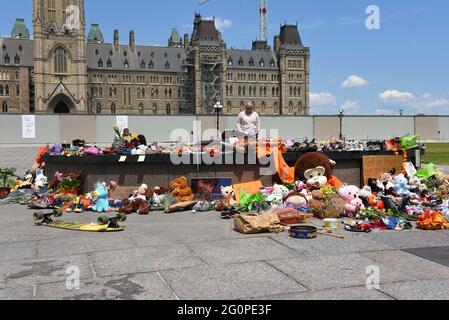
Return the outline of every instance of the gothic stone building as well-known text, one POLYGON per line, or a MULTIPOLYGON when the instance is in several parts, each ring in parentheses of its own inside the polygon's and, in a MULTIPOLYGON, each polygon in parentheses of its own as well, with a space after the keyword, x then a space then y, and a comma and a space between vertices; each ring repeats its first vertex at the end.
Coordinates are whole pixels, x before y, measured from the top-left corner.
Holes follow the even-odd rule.
POLYGON ((118 31, 114 30, 114 40, 112 44, 105 43, 99 25, 92 24, 86 40, 86 30, 84 0, 33 0, 33 40, 23 19, 17 19, 10 38, 0 38, 0 104, 2 112, 17 113, 137 114, 161 115, 190 114, 204 115, 214 113, 213 105, 218 101, 224 105, 224 114, 238 114, 242 109, 245 101, 253 101, 259 113, 267 115, 309 115, 309 48, 303 46, 297 25, 283 25, 274 40, 273 50, 265 41, 254 41, 251 50, 228 49, 213 21, 204 20, 196 13, 192 35, 181 37, 174 27, 166 47, 136 45, 134 31, 129 32, 129 44, 121 45, 118 31))

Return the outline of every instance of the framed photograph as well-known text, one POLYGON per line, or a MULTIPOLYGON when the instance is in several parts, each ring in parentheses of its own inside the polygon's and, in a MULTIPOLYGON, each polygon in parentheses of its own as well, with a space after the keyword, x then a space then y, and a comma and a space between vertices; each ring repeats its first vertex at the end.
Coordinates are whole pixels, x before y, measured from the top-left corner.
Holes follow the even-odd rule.
POLYGON ((224 178, 191 178, 191 187, 197 199, 212 200, 221 200, 222 198, 221 188, 224 187, 232 186, 232 178, 224 178))

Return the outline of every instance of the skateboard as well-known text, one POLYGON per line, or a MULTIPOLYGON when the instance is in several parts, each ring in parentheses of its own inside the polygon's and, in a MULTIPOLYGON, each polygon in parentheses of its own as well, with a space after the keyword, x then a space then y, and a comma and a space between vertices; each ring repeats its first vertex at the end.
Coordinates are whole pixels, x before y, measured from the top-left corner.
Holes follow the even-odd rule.
POLYGON ((32 218, 36 221, 36 225, 49 227, 67 230, 77 231, 92 232, 117 232, 124 231, 126 227, 120 227, 119 222, 126 221, 126 215, 120 213, 115 216, 111 217, 105 215, 99 217, 97 223, 93 223, 67 222, 56 220, 54 221, 52 217, 56 217, 57 218, 62 216, 62 210, 56 210, 50 213, 34 213, 32 218))

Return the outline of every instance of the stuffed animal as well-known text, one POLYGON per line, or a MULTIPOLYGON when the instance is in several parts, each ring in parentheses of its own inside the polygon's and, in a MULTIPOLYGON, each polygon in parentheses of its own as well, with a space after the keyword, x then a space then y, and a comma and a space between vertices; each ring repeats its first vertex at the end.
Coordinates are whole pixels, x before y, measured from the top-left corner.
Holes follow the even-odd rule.
POLYGON ((295 169, 295 177, 302 181, 305 181, 309 188, 317 190, 326 185, 334 186, 338 188, 342 186, 342 184, 336 177, 332 176, 332 168, 336 163, 328 158, 325 154, 320 153, 316 152, 312 152, 307 154, 303 156, 296 162, 295 169))
POLYGON ((381 210, 385 209, 385 205, 383 201, 378 197, 375 195, 373 194, 366 198, 370 207, 371 208, 377 210, 381 210))
POLYGON ((96 190, 92 193, 94 200, 93 199, 94 206, 93 204, 92 210, 96 212, 101 213, 110 211, 108 192, 107 188, 105 187, 103 183, 98 182, 96 185, 96 190))
POLYGON ((295 209, 307 208, 309 201, 306 196, 303 192, 296 191, 292 191, 285 199, 285 204, 295 209))
POLYGON ((287 187, 286 187, 282 185, 276 184, 273 186, 273 190, 271 194, 267 197, 266 198, 267 202, 277 205, 282 205, 283 203, 284 198, 288 196, 290 192, 287 187))
POLYGON ((43 188, 44 187, 48 184, 48 180, 46 176, 44 175, 44 171, 41 169, 37 169, 36 171, 35 186, 39 188, 43 188))
POLYGON ((163 211, 164 207, 164 200, 167 194, 168 194, 168 190, 164 187, 156 186, 154 189, 154 193, 153 193, 151 201, 153 210, 162 209, 163 211))
POLYGON ((370 178, 368 180, 368 187, 370 187, 372 193, 386 192, 385 191, 385 186, 381 180, 370 178))
POLYGON ((148 202, 153 198, 153 193, 146 184, 142 184, 134 193, 130 198, 124 201, 124 206, 118 210, 121 213, 130 214, 135 212, 141 215, 146 215, 150 213, 148 202))
POLYGON ((332 218, 337 218, 341 216, 345 209, 346 203, 338 195, 336 191, 333 187, 325 187, 320 190, 315 190, 311 192, 313 199, 309 203, 310 210, 313 215, 319 219, 332 218))
POLYGON ((357 212, 363 207, 363 203, 361 199, 360 198, 360 190, 358 187, 350 185, 345 185, 338 190, 338 195, 344 200, 346 204, 345 209, 343 214, 350 217, 354 217, 357 212))
POLYGON ((223 198, 223 199, 228 206, 236 206, 237 204, 236 197, 235 199, 235 194, 233 186, 230 186, 226 187, 221 187, 221 191, 223 198))
POLYGON ((409 189, 419 190, 417 191, 422 191, 427 190, 427 186, 423 183, 421 179, 415 176, 416 177, 411 177, 409 180, 409 184, 411 188, 409 189))
POLYGON ((400 195, 410 195, 410 186, 408 185, 408 181, 405 177, 404 174, 399 174, 401 175, 396 176, 395 181, 395 191, 400 195))
POLYGON ((171 182, 170 181, 170 185, 171 195, 179 202, 184 202, 193 201, 194 197, 192 189, 188 186, 187 179, 186 177, 180 177, 171 182))

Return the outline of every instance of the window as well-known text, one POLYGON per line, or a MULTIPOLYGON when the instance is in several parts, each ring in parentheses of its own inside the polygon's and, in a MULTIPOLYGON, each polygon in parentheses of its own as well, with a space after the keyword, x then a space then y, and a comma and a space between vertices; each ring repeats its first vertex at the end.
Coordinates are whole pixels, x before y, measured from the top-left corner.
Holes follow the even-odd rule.
POLYGON ((170 69, 170 63, 167 61, 165 65, 165 69, 167 70, 170 69))
POLYGON ((10 90, 9 92, 9 87, 7 84, 5 87, 5 96, 9 96, 10 90))
POLYGON ((7 48, 6 45, 3 45, 2 48, 3 51, 6 51, 7 48))
POLYGON ((3 85, 0 85, 0 96, 3 96, 4 94, 4 89, 3 85))
POLYGON ((153 106, 153 114, 156 115, 158 111, 158 108, 156 103, 154 103, 153 106))
POLYGON ((107 63, 107 67, 110 68, 112 68, 112 63, 111 59, 108 59, 107 63))
POLYGON ((249 66, 252 67, 254 67, 254 59, 252 58, 250 58, 249 62, 249 66))
POLYGON ((66 74, 67 72, 67 51, 62 48, 57 48, 55 52, 55 72, 58 74, 66 74))
POLYGON ((150 61, 149 66, 150 69, 154 69, 154 65, 153 61, 150 61))
POLYGON ((142 115, 144 114, 144 106, 145 105, 141 104, 139 106, 139 114, 142 115))
POLYGON ((16 87, 16 95, 19 96, 20 94, 20 87, 18 84, 16 87))
POLYGON ((265 62, 264 59, 261 59, 259 63, 260 67, 264 67, 265 66, 265 62))
POLYGON ((109 97, 112 98, 113 94, 113 90, 110 86, 109 91, 109 97))
POLYGON ((171 107, 169 103, 166 107, 166 114, 169 115, 171 114, 171 107))
POLYGON ((20 64, 20 60, 21 62, 19 55, 18 57, 17 53, 14 59, 14 63, 17 65, 20 64))
POLYGON ((103 60, 100 58, 98 62, 98 66, 99 68, 103 68, 103 60))
POLYGON ((9 64, 10 62, 10 58, 8 54, 6 54, 4 58, 4 62, 5 64, 9 64))
POLYGON ((8 111, 8 105, 6 101, 4 101, 2 105, 2 111, 3 113, 7 113, 8 111))
POLYGON ((124 68, 127 69, 129 69, 129 64, 128 60, 125 60, 124 64, 124 68))
POLYGON ((233 66, 233 60, 230 58, 228 61, 228 65, 231 66, 233 66))
POLYGON ((97 114, 101 114, 102 112, 102 108, 100 103, 98 103, 96 107, 96 112, 97 114))
POLYGON ((273 58, 270 62, 270 67, 274 68, 275 66, 276 68, 276 63, 273 58))
POLYGON ((95 55, 98 56, 99 54, 99 52, 97 48, 95 51, 95 55))
POLYGON ((140 65, 141 67, 141 69, 145 69, 146 68, 146 64, 144 60, 142 60, 140 65))
POLYGON ((244 64, 243 58, 241 57, 240 56, 238 63, 239 66, 243 66, 244 64))
POLYGON ((112 102, 111 109, 111 114, 116 114, 116 105, 113 103, 112 102))

